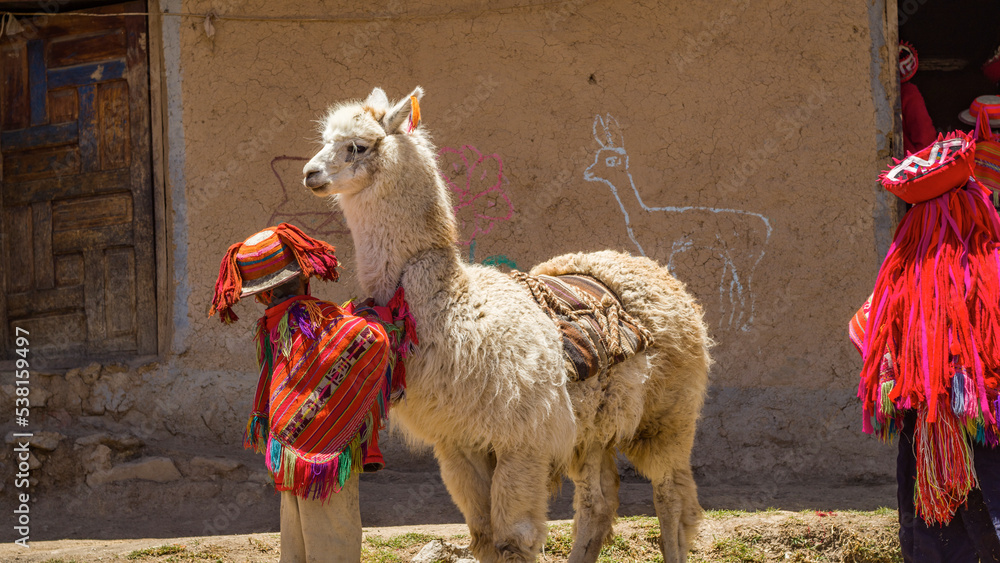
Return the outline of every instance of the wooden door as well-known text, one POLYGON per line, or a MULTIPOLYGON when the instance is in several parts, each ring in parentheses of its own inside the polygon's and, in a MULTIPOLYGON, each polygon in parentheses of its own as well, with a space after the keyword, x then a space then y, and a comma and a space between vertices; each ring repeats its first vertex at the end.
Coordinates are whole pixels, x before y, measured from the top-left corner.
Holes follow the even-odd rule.
MULTIPOLYGON (((10 359, 15 326, 30 331, 31 352, 63 364, 63 360, 156 353, 156 337, 146 18, 142 16, 89 17, 82 15, 59 15, 34 25, 29 18, 25 33, 0 39, 0 120, 2 265, 0 276, 0 352, 10 359)), ((82 11, 105 14, 146 11, 144 1, 82 11)))

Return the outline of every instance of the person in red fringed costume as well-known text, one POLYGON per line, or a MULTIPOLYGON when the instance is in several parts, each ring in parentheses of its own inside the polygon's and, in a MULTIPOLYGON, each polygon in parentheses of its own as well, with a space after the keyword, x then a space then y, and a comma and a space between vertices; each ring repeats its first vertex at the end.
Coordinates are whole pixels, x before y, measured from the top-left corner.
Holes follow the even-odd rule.
POLYGON ((401 359, 416 342, 415 327, 400 289, 386 307, 338 305, 310 297, 308 283, 310 276, 336 282, 338 263, 331 245, 312 238, 293 226, 282 222, 231 246, 222 261, 209 316, 218 312, 224 324, 239 320, 231 308, 243 297, 254 296, 268 308, 256 324, 255 338, 260 375, 243 445, 265 455, 266 466, 281 496, 281 563, 320 561, 352 563, 360 561, 362 534, 358 490, 358 472, 380 470, 384 464, 377 440, 391 402, 402 396, 405 375, 401 359))
POLYGON ((935 140, 937 133, 926 107, 924 100, 917 86, 910 81, 917 71, 919 62, 916 49, 908 43, 902 41, 899 46, 899 55, 900 87, 904 149, 909 154, 924 148, 935 140))
POLYGON ((982 70, 987 79, 995 85, 1000 86, 1000 47, 998 47, 996 53, 988 60, 983 65, 982 70))
POLYGON ((858 394, 863 406, 863 430, 887 441, 898 435, 897 473, 901 547, 905 561, 932 562, 1000 561, 1000 451, 997 447, 1000 380, 1000 217, 990 202, 988 190, 972 177, 976 142, 964 132, 954 132, 898 163, 879 178, 886 189, 913 205, 904 216, 877 277, 874 292, 850 322, 850 338, 864 357, 858 394))

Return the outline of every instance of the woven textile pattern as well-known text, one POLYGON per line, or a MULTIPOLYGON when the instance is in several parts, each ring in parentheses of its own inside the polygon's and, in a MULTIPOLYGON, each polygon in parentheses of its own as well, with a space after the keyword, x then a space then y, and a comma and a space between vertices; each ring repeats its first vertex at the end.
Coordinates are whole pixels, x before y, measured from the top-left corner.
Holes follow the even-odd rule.
POLYGON ((522 272, 514 271, 510 275, 529 290, 536 301, 556 323, 562 334, 564 354, 573 368, 573 379, 581 381, 604 372, 612 366, 622 362, 646 348, 651 340, 650 334, 641 323, 626 312, 617 296, 603 284, 593 277, 582 275, 542 276, 531 276, 522 272))

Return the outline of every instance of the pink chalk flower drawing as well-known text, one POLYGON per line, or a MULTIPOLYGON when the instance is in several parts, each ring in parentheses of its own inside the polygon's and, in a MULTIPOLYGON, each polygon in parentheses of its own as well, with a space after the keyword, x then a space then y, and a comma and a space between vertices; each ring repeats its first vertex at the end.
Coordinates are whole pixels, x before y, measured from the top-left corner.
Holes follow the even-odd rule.
POLYGON ((483 155, 475 146, 463 145, 461 149, 446 147, 440 149, 438 154, 442 177, 454 195, 454 209, 459 225, 459 243, 466 246, 472 244, 476 237, 491 232, 496 223, 509 220, 513 217, 514 207, 502 186, 504 180, 502 160, 498 154, 483 155))

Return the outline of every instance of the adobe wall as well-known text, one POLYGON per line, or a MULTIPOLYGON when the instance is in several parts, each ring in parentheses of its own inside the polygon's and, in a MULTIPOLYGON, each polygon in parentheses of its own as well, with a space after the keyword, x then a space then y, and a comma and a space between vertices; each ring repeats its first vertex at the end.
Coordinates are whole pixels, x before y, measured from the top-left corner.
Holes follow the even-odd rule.
MULTIPOLYGON (((557 253, 615 248, 671 262, 677 276, 699 295, 716 342, 710 388, 693 460, 700 485, 749 483, 771 492, 788 482, 883 482, 891 478, 892 449, 862 434, 855 395, 860 358, 847 339, 847 321, 871 290, 888 228, 886 202, 875 190, 875 179, 888 152, 892 121, 886 88, 895 69, 886 68, 881 13, 862 0, 826 5, 791 2, 626 3, 575 1, 522 9, 523 2, 377 2, 365 13, 357 3, 164 1, 170 12, 339 17, 341 22, 214 21, 214 36, 207 37, 203 19, 163 17, 169 184, 167 188, 175 331, 170 356, 124 385, 128 409, 101 411, 157 436, 234 446, 241 436, 257 376, 249 333, 260 306, 250 302, 239 306, 240 323, 227 327, 205 316, 224 249, 266 225, 288 220, 337 246, 344 274, 338 285, 314 285, 319 297, 340 301, 360 294, 351 276, 354 260, 350 234, 337 212, 301 188, 301 167, 317 148, 314 121, 334 101, 365 96, 376 84, 398 98, 419 84, 427 91, 420 108, 455 190, 463 254, 470 260, 526 269, 557 253)), ((390 442, 390 464, 424 463, 390 442)))
MULTIPOLYGON (((473 261, 506 260, 523 269, 559 253, 611 247, 669 261, 675 243, 691 232, 696 245, 718 234, 735 274, 715 260, 701 268, 678 251, 676 275, 699 293, 716 342, 711 389, 694 461, 703 480, 727 480, 783 471, 802 477, 818 472, 845 479, 889 471, 887 449, 861 435, 855 392, 859 359, 846 337, 846 322, 870 291, 877 266, 874 180, 880 168, 868 3, 848 2, 831 9, 784 2, 737 1, 647 7, 597 2, 568 3, 545 9, 499 8, 502 4, 425 2, 379 5, 374 14, 401 14, 395 19, 338 23, 215 22, 215 36, 207 38, 202 21, 183 19, 179 29, 183 117, 187 279, 187 326, 178 331, 175 351, 185 378, 211 378, 231 390, 232 415, 218 419, 235 439, 255 378, 247 332, 258 306, 241 306, 242 324, 227 328, 204 316, 221 255, 228 245, 277 220, 292 220, 337 246, 346 274, 338 285, 318 292, 337 301, 359 294, 351 279, 353 244, 339 215, 300 187, 302 163, 317 149, 313 120, 338 99, 364 96, 377 84, 395 98, 423 85, 422 121, 442 150, 442 166, 479 161, 473 174, 455 176, 458 212, 462 249, 473 261), (632 219, 633 242, 615 195, 626 201, 638 194, 648 208, 669 208, 632 219), (742 212, 688 213, 668 209, 687 205, 742 212)), ((240 4, 239 12, 266 15, 365 15, 354 6, 308 5, 258 1, 240 4)), ((183 12, 204 12, 214 7, 210 2, 183 2, 183 12)))

